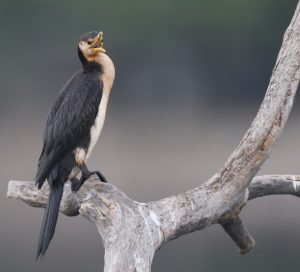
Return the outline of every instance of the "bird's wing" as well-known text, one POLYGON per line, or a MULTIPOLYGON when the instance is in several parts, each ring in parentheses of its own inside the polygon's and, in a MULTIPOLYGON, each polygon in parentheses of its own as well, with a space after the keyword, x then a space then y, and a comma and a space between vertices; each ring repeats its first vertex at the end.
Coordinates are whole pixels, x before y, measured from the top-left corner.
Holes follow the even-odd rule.
POLYGON ((80 143, 82 139, 90 133, 90 129, 94 123, 98 112, 98 108, 102 97, 102 84, 98 76, 93 76, 93 77, 83 73, 77 73, 68 83, 58 97, 49 112, 44 132, 43 145, 43 149, 38 164, 36 179, 39 189, 51 171, 56 165, 62 159, 80 143))

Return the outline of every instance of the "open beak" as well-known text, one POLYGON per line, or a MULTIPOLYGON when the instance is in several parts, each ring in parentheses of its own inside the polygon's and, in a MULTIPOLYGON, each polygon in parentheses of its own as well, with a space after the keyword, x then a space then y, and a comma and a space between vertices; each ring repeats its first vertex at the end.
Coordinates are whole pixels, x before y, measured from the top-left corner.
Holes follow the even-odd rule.
POLYGON ((99 32, 99 33, 90 46, 92 51, 94 52, 92 53, 99 53, 97 52, 105 53, 106 51, 103 47, 103 32, 99 32))

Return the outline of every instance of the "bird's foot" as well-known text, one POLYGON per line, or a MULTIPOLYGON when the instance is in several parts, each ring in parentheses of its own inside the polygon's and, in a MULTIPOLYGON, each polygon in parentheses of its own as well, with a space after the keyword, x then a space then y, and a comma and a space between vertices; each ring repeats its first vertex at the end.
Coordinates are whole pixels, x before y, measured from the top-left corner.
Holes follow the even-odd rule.
POLYGON ((92 176, 93 174, 97 175, 101 182, 107 183, 107 181, 103 174, 99 171, 94 171, 90 172, 92 176))
POLYGON ((99 171, 89 171, 85 162, 80 165, 77 165, 81 171, 81 175, 80 179, 78 179, 75 177, 71 179, 72 185, 71 183, 71 188, 73 192, 77 192, 79 190, 86 180, 90 178, 90 176, 95 175, 93 174, 97 175, 101 182, 107 183, 107 181, 103 174, 99 171))
POLYGON ((71 188, 72 192, 77 192, 79 190, 83 183, 81 180, 80 178, 80 180, 76 178, 72 178, 74 179, 71 179, 71 188))
POLYGON ((103 174, 99 171, 89 171, 85 163, 83 163, 80 167, 80 169, 82 173, 82 175, 80 180, 82 183, 82 184, 91 176, 95 174, 96 175, 97 175, 101 182, 107 183, 107 181, 103 174))
POLYGON ((107 181, 103 174, 99 171, 91 171, 86 172, 82 172, 82 175, 80 180, 83 182, 81 183, 83 183, 93 175, 97 175, 101 182, 107 183, 107 181))

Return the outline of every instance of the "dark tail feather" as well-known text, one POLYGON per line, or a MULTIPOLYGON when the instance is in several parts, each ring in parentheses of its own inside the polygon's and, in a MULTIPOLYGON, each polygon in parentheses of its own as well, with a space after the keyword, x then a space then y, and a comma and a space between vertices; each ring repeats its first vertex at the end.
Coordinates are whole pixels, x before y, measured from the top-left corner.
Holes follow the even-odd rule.
POLYGON ((41 188, 44 182, 47 178, 55 165, 55 161, 56 161, 52 152, 46 156, 41 155, 41 156, 38 163, 38 168, 37 173, 35 178, 35 182, 39 189, 41 188))
POLYGON ((47 249, 51 240, 52 240, 54 234, 58 216, 60 202, 63 194, 64 183, 60 183, 53 186, 51 186, 49 198, 46 207, 43 220, 39 238, 37 253, 37 260, 40 256, 42 257, 44 256, 47 249))

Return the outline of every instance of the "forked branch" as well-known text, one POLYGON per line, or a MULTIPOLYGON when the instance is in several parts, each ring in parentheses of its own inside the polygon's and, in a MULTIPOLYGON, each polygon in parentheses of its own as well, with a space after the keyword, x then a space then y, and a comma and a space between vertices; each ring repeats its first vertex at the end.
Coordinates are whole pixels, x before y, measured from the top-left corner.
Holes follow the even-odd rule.
MULTIPOLYGON (((132 200, 111 184, 103 184, 95 179, 91 179, 75 194, 71 193, 69 185, 65 186, 64 196, 61 205, 61 212, 73 217, 79 213, 95 224, 101 236, 105 249, 105 266, 104 271, 133 271, 150 271, 153 257, 156 251, 165 243, 182 235, 219 223, 230 236, 237 245, 241 253, 246 253, 256 244, 239 217, 240 210, 246 205, 248 200, 272 194, 288 194, 299 196, 300 186, 299 176, 255 176, 262 165, 268 157, 275 142, 279 137, 285 125, 291 110, 299 82, 300 70, 300 4, 298 3, 294 16, 283 38, 283 43, 278 56, 265 97, 253 122, 239 145, 231 155, 228 160, 212 178, 198 187, 186 192, 153 202, 141 203, 132 200)), ((39 192, 31 182, 10 181, 7 196, 20 199, 35 207, 45 207, 48 191, 46 187, 39 192)))

